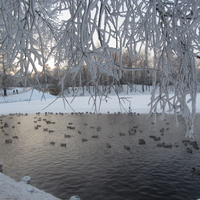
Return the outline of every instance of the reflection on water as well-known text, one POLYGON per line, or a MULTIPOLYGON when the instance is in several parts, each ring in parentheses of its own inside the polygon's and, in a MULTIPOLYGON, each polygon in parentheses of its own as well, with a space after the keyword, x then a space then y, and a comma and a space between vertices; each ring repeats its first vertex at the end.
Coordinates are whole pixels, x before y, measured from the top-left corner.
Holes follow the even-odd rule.
MULTIPOLYGON (((199 159, 199 150, 194 149, 188 142, 186 147, 182 141, 185 137, 185 128, 180 117, 180 125, 177 129, 173 122, 173 118, 168 116, 166 120, 153 124, 151 118, 146 119, 145 115, 112 114, 106 115, 80 114, 49 114, 45 115, 39 114, 34 115, 13 115, 0 117, 1 128, 0 131, 0 161, 4 163, 4 173, 18 180, 27 174, 33 178, 31 184, 52 194, 60 198, 65 199, 75 194, 79 195, 82 200, 91 200, 92 198, 96 200, 121 200, 126 199, 130 200, 161 199, 183 199, 192 200, 200 197, 198 186, 199 185, 200 177, 190 175, 192 167, 200 168, 199 159), (187 153, 187 148, 191 148, 193 152, 192 154, 187 153), (6 139, 12 139, 12 143, 6 144, 6 139), (165 148, 158 146, 162 146, 165 141, 165 148), (140 144, 141 139, 146 142, 140 144)), ((199 136, 196 134, 196 139, 199 144, 199 136)), ((199 128, 197 123, 197 133, 199 128)))

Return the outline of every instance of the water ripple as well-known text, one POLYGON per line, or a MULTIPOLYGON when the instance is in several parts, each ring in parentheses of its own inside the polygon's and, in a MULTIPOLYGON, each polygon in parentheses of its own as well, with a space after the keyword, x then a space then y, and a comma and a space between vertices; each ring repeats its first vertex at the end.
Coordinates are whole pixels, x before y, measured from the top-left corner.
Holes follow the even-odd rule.
MULTIPOLYGON (((195 151, 192 155, 186 153, 186 147, 181 143, 182 137, 174 132, 184 132, 184 125, 177 128, 170 126, 170 131, 161 138, 162 142, 170 143, 175 142, 179 143, 179 147, 170 149, 158 148, 156 142, 149 138, 149 135, 155 135, 160 136, 160 130, 167 122, 158 123, 160 125, 152 125, 151 121, 144 122, 145 116, 137 116, 137 118, 125 115, 107 115, 95 117, 94 115, 89 115, 75 116, 67 115, 61 116, 57 115, 41 116, 38 122, 39 116, 30 115, 25 117, 21 116, 20 118, 22 126, 16 125, 16 129, 9 129, 11 136, 17 134, 19 139, 7 146, 3 141, 9 137, 0 132, 0 143, 1 161, 5 163, 5 172, 18 180, 25 175, 30 175, 32 178, 32 184, 63 199, 75 194, 79 195, 82 200, 88 200, 92 199, 99 200, 134 200, 166 200, 173 199, 180 200, 184 199, 191 200, 197 199, 200 195, 198 188, 200 177, 192 176, 190 172, 192 166, 199 166, 199 151, 195 151), (139 126, 135 135, 129 135, 129 129, 139 126), (137 142, 141 137, 146 141, 146 145, 141 145, 137 142), (45 119, 56 123, 46 125, 45 119), (70 122, 74 128, 73 130, 67 128, 70 122), (124 145, 128 145, 131 151, 124 149, 124 145), (67 147, 61 147, 60 143, 65 143, 67 147), (70 135, 68 138, 64 137, 64 133, 70 135), (82 138, 86 138, 87 142, 82 142, 82 138), (35 129, 36 123, 40 127, 35 129), (54 131, 47 132, 47 128, 54 131), (126 133, 120 135, 119 132, 126 133), (91 136, 99 135, 95 138, 91 136), (109 149, 107 143, 111 145, 109 149), (49 144, 53 141, 54 145, 49 144)), ((12 123, 16 124, 14 117, 12 123)), ((16 121, 19 121, 19 117, 16 117, 16 121)), ((7 117, 7 122, 10 122, 7 117)))

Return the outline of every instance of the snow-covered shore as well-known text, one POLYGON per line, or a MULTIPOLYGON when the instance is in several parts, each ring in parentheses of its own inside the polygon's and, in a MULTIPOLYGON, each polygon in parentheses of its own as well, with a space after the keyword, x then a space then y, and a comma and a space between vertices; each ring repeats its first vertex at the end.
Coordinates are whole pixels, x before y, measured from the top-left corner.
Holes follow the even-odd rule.
MULTIPOLYGON (((27 113, 34 114, 38 112, 42 113, 49 112, 57 113, 60 112, 68 113, 75 112, 95 112, 94 106, 94 102, 89 93, 85 92, 83 96, 81 90, 74 99, 72 92, 65 98, 60 97, 56 97, 52 95, 40 92, 36 90, 27 90, 21 93, 19 88, 19 94, 11 94, 6 97, 0 96, 0 114, 19 113, 27 113)), ((144 94, 141 93, 141 88, 138 88, 138 92, 134 92, 129 94, 123 93, 120 94, 121 100, 121 106, 120 108, 119 100, 116 95, 112 94, 106 100, 102 100, 100 104, 99 104, 101 100, 97 99, 96 103, 98 111, 102 113, 107 113, 122 112, 129 111, 129 106, 133 112, 148 113, 149 109, 148 103, 150 102, 150 96, 149 92, 144 94), (100 110, 98 108, 99 105, 100 105, 100 110)))
MULTIPOLYGON (((43 113, 48 112, 57 113, 61 112, 65 113, 78 112, 95 112, 94 106, 94 102, 89 93, 85 92, 83 96, 81 90, 74 99, 72 93, 68 95, 64 98, 60 97, 56 97, 52 95, 48 94, 44 94, 36 90, 27 90, 21 92, 19 88, 19 94, 11 94, 6 97, 0 96, 0 114, 19 113, 27 113, 34 114, 38 112, 43 113)), ((150 107, 149 105, 151 96, 150 94, 150 90, 142 92, 141 86, 137 86, 134 92, 128 94, 125 92, 120 93, 120 103, 118 97, 112 93, 110 95, 106 100, 101 100, 97 99, 96 103, 97 107, 96 111, 103 113, 108 113, 132 111, 133 112, 146 114, 149 113, 150 107), (100 104, 100 110, 99 106, 100 104)), ((200 114, 200 92, 197 96, 196 107, 197 105, 196 112, 200 114)), ((159 113, 159 107, 157 111, 159 113)))
POLYGON ((0 174, 0 200, 59 200, 59 199, 50 194, 38 189, 38 188, 32 186, 23 182, 17 182, 9 177, 1 173, 0 174))

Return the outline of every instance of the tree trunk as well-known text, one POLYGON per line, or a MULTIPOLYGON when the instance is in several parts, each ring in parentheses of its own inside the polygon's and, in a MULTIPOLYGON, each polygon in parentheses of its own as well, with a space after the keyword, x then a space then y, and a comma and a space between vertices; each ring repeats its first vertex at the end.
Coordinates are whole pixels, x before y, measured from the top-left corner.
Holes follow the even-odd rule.
POLYGON ((4 94, 4 96, 7 96, 7 92, 6 88, 3 88, 4 94))

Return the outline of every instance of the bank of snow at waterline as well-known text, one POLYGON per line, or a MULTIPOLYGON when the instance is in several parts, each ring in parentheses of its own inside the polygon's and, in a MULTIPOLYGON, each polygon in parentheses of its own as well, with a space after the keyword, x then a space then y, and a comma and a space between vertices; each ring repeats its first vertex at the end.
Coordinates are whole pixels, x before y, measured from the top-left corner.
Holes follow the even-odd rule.
MULTIPOLYGON (((39 113, 51 112, 55 113, 62 112, 66 113, 77 112, 95 112, 94 102, 89 93, 85 93, 83 97, 81 94, 81 90, 75 98, 69 94, 64 98, 55 96, 48 94, 44 94, 36 90, 23 90, 19 88, 19 94, 13 93, 10 94, 6 97, 0 96, 0 114, 19 113, 32 113, 41 112, 39 113)), ((118 97, 112 92, 107 99, 102 99, 99 105, 99 99, 97 99, 97 104, 96 111, 103 113, 109 113, 130 111, 138 113, 148 113, 150 108, 148 105, 150 102, 150 91, 148 90, 142 94, 141 86, 137 86, 137 91, 128 94, 125 92, 120 94, 120 102, 118 97), (100 109, 98 108, 100 104, 100 109)), ((200 93, 197 96, 197 112, 200 113, 200 93)), ((157 111, 159 112, 159 108, 157 111)))
MULTIPOLYGON (((26 180, 27 178, 26 176, 22 178, 22 181, 18 182, 17 182, 13 179, 7 176, 0 172, 0 200, 60 200, 60 199, 35 187, 29 184, 28 185, 26 180)), ((76 195, 72 195, 69 200, 82 200, 76 195)), ((30 178, 29 176, 28 179, 30 178)))
POLYGON ((7 200, 5 199, 14 200, 59 200, 59 199, 50 194, 38 189, 38 188, 32 186, 23 182, 17 182, 9 177, 1 173, 0 174, 0 200, 7 200))

